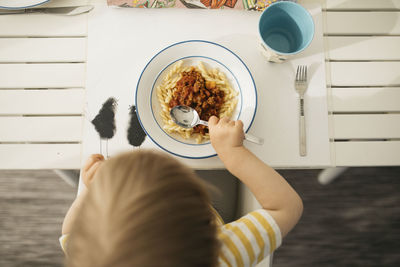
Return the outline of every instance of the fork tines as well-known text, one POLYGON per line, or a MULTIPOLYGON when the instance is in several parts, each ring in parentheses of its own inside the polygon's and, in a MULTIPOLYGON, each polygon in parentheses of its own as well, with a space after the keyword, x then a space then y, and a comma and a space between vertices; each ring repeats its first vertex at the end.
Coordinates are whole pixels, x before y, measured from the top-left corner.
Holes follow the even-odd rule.
POLYGON ((303 65, 299 65, 297 68, 296 77, 296 81, 304 82, 307 81, 307 66, 303 65))

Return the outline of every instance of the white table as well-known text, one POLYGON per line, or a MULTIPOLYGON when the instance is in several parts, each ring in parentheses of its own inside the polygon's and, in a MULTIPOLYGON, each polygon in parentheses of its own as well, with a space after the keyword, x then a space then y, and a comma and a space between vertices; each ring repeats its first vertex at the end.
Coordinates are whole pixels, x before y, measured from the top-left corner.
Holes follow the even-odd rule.
MULTIPOLYGON (((264 59, 258 49, 258 33, 257 26, 260 13, 228 10, 203 10, 171 9, 166 10, 150 9, 111 8, 105 5, 98 5, 89 15, 89 27, 86 84, 86 103, 82 154, 85 159, 91 154, 100 152, 99 145, 99 137, 90 120, 95 117, 104 102, 111 96, 117 99, 118 103, 115 116, 116 128, 115 136, 107 142, 110 156, 132 149, 126 137, 129 119, 129 107, 135 103, 135 86, 143 69, 151 58, 162 49, 174 43, 189 40, 205 40, 217 43, 232 51, 244 62, 251 72, 257 91, 257 110, 250 133, 265 139, 264 145, 257 145, 247 142, 245 145, 262 160, 276 168, 302 168, 312 166, 322 168, 331 165, 328 124, 327 97, 325 86, 325 74, 322 17, 321 5, 306 5, 313 16, 316 25, 314 39, 306 51, 281 64, 273 64, 264 59), (309 81, 305 103, 307 142, 307 157, 299 156, 299 97, 295 90, 293 82, 297 65, 309 64, 309 81), (215 27, 215 24, 222 25, 234 24, 234 27, 215 27), (191 21, 183 26, 182 21, 191 21)), ((197 169, 220 169, 225 167, 217 157, 201 159, 187 159, 175 157, 191 167, 197 169)), ((155 138, 155 133, 150 131, 147 140, 142 144, 142 148, 159 149, 155 142, 160 143, 160 139, 155 138)), ((141 103, 145 106, 150 107, 150 103, 141 103)), ((103 141, 103 154, 106 141, 103 141)), ((147 111, 142 108, 142 115, 147 111)))
MULTIPOLYGON (((68 17, 45 15, 14 15, 0 16, 0 169, 78 169, 81 164, 82 131, 85 96, 85 73, 87 30, 87 14, 73 17, 68 17)), ((391 166, 400 164, 400 49, 400 1, 394 0, 367 1, 363 0, 331 0, 322 2, 324 9, 324 34, 326 57, 327 83, 330 129, 332 166, 391 166)), ((47 6, 81 5, 90 1, 62 0, 47 4, 47 6)))

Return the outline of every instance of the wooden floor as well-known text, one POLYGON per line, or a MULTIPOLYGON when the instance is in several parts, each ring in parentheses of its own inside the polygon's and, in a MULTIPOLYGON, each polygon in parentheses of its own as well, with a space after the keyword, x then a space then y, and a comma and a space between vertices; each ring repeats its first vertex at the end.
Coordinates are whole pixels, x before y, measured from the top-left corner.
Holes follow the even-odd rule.
MULTIPOLYGON (((284 241, 283 245, 274 255, 274 267, 305 266, 400 266, 400 185, 400 168, 351 168, 340 179, 327 186, 321 186, 316 182, 317 170, 280 171, 296 189, 304 200, 305 210, 302 220, 284 241)), ((49 171, 0 171, 0 266, 62 266, 63 256, 58 243, 63 217, 75 196, 75 190, 49 171)))
POLYGON ((284 241, 283 245, 274 255, 274 267, 299 266, 321 266, 325 267, 352 266, 358 266, 362 267, 369 266, 400 266, 400 168, 352 168, 348 170, 337 180, 327 186, 320 186, 315 178, 319 171, 280 171, 299 193, 303 199, 305 209, 301 221, 284 241))
POLYGON ((0 266, 8 267, 21 266, 63 266, 63 253, 60 248, 58 241, 61 231, 61 225, 66 212, 75 196, 76 189, 71 187, 58 177, 51 171, 0 171, 0 266))

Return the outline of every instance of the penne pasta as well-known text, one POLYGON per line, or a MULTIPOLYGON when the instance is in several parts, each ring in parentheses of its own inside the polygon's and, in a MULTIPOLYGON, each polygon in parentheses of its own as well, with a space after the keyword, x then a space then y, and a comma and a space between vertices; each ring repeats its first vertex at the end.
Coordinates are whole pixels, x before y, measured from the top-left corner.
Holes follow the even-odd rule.
POLYGON ((186 129, 175 124, 170 116, 170 110, 169 103, 173 97, 177 82, 179 81, 183 72, 187 72, 194 68, 195 70, 199 72, 206 82, 214 82, 218 89, 224 92, 224 96, 222 105, 220 108, 219 117, 231 117, 236 107, 238 100, 237 101, 238 92, 231 87, 227 79, 225 74, 216 69, 207 69, 202 62, 199 62, 197 66, 183 66, 183 61, 181 60, 176 62, 165 76, 160 85, 156 88, 157 92, 156 93, 158 101, 161 106, 161 113, 160 115, 164 124, 162 128, 169 134, 175 133, 180 135, 182 138, 187 139, 194 138, 197 144, 209 140, 209 134, 194 133, 193 129, 186 129))

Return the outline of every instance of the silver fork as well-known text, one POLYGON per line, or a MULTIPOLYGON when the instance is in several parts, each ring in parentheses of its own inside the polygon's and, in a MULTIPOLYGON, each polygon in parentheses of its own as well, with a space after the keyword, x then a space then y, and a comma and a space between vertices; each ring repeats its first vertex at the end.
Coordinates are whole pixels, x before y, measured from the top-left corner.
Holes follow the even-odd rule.
POLYGON ((304 95, 307 88, 307 66, 302 65, 304 66, 298 66, 297 69, 295 81, 295 88, 299 95, 300 99, 300 103, 299 124, 299 132, 300 156, 306 156, 306 135, 305 124, 304 103, 304 95))

